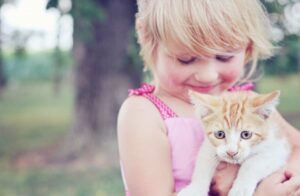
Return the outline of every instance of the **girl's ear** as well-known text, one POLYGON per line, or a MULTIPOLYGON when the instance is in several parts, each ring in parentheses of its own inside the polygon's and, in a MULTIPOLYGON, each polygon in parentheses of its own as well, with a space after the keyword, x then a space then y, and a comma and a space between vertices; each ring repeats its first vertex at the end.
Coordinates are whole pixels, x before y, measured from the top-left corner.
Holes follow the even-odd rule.
POLYGON ((254 98, 253 97, 252 103, 251 103, 254 108, 254 112, 264 119, 268 119, 273 111, 275 110, 276 106, 279 102, 280 91, 277 90, 267 94, 263 94, 259 95, 254 98))
POLYGON ((189 91, 189 95, 191 102, 192 103, 193 103, 196 109, 196 116, 203 118, 215 112, 220 102, 220 99, 214 96, 205 94, 198 93, 194 91, 189 91))
POLYGON ((245 56, 245 64, 249 63, 249 62, 251 59, 253 52, 253 43, 254 42, 250 41, 246 49, 245 56))

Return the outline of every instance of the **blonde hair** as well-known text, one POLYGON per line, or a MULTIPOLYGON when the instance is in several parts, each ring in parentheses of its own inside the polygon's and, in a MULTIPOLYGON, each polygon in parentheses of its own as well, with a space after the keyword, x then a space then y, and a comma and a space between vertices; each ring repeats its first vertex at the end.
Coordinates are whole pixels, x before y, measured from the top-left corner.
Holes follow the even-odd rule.
POLYGON ((181 46, 185 48, 190 52, 194 54, 199 54, 207 56, 211 56, 221 51, 231 51, 239 48, 248 46, 246 57, 246 62, 252 61, 249 69, 245 71, 242 80, 247 80, 252 76, 256 69, 258 59, 268 57, 272 55, 273 46, 268 37, 268 29, 270 25, 265 11, 259 0, 138 0, 139 11, 136 16, 136 27, 138 35, 138 39, 141 46, 141 56, 143 57, 146 67, 153 69, 155 50, 159 42, 162 43, 166 48, 171 50, 172 46, 181 46))

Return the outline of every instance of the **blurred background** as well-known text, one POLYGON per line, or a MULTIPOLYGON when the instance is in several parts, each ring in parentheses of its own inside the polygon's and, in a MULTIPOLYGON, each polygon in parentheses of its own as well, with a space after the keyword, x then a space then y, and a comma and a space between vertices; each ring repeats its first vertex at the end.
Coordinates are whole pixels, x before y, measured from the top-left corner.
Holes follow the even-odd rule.
MULTIPOLYGON (((0 172, 0 195, 10 196, 61 195, 86 195, 113 196, 124 195, 119 165, 116 137, 116 121, 118 109, 127 95, 127 89, 138 86, 145 78, 142 69, 142 63, 138 55, 139 48, 137 44, 134 29, 134 16, 136 9, 136 0, 0 0, 0 172)), ((260 70, 264 72, 264 76, 257 84, 257 91, 262 92, 278 89, 282 91, 279 110, 291 124, 300 130, 300 0, 264 0, 273 27, 270 36, 279 47, 275 56, 260 63, 260 70)))

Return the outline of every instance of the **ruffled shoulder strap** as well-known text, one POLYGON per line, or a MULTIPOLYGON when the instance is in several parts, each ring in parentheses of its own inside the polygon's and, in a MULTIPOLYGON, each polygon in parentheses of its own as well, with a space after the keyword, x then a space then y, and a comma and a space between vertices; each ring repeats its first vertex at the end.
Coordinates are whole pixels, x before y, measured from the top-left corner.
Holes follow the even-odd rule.
POLYGON ((227 90, 231 92, 238 91, 247 91, 254 90, 255 86, 254 83, 250 82, 246 83, 240 85, 232 86, 232 87, 227 90))
POLYGON ((145 83, 141 85, 140 88, 134 89, 129 89, 129 96, 135 95, 136 96, 142 96, 146 98, 152 102, 156 107, 159 111, 161 115, 164 120, 169 118, 173 118, 177 117, 177 114, 170 108, 160 99, 157 96, 153 95, 153 92, 155 88, 154 86, 147 83, 145 83))

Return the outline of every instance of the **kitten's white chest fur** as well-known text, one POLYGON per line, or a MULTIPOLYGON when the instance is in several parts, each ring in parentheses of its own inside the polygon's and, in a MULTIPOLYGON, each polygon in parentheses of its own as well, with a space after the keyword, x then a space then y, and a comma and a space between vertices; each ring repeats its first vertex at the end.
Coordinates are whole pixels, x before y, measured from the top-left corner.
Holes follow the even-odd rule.
POLYGON ((241 101, 241 105, 232 97, 224 99, 221 105, 214 97, 206 95, 196 95, 195 101, 201 101, 196 103, 199 115, 203 119, 206 129, 206 138, 199 151, 191 183, 177 194, 180 196, 207 196, 209 191, 210 184, 218 164, 222 161, 241 165, 237 176, 229 192, 228 196, 252 196, 255 191, 257 184, 263 179, 277 170, 285 164, 288 158, 290 150, 287 140, 284 136, 279 136, 279 131, 275 125, 275 121, 269 118, 277 103, 278 93, 271 93, 266 95, 259 95, 253 98, 249 98, 243 94, 236 94, 241 101), (223 113, 215 112, 218 108, 222 108, 223 113))
MULTIPOLYGON (((238 174, 230 191, 228 195, 231 196, 252 196, 255 190, 258 183, 263 179, 269 175, 277 170, 285 164, 289 154, 289 150, 288 145, 285 139, 268 139, 256 147, 253 151, 241 164, 238 174)), ((210 144, 208 140, 205 140, 199 152, 198 158, 196 164, 193 177, 190 185, 177 194, 180 196, 207 196, 212 178, 217 166, 221 160, 216 154, 216 149, 210 144)))

